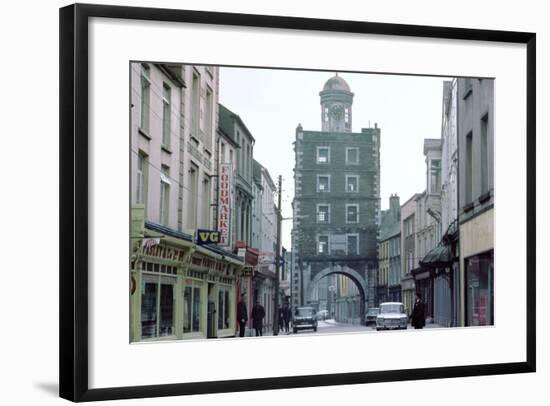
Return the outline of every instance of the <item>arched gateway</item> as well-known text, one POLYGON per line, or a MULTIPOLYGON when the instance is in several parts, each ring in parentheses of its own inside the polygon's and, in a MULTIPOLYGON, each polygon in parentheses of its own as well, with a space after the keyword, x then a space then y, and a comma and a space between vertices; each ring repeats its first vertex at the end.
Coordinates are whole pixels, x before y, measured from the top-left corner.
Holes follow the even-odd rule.
POLYGON ((323 269, 315 274, 312 278, 310 283, 308 284, 306 300, 309 301, 312 297, 314 288, 318 283, 323 278, 333 274, 341 274, 350 278, 358 288, 361 297, 360 306, 360 314, 361 324, 365 324, 365 317, 367 302, 367 297, 368 287, 367 282, 361 274, 355 270, 347 266, 335 265, 323 269))

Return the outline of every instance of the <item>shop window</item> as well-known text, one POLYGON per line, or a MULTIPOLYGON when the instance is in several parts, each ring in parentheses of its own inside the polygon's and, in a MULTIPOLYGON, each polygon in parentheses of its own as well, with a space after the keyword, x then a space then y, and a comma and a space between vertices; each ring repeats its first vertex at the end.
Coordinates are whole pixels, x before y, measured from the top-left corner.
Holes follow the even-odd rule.
POLYGON ((493 252, 488 254, 471 257, 465 260, 466 271, 467 291, 466 321, 468 326, 478 326, 493 325, 494 301, 494 275, 493 252))
POLYGON ((174 283, 165 283, 158 281, 144 280, 142 284, 141 311, 141 334, 142 338, 150 338, 168 336, 174 335, 174 283))
POLYGON ((218 295, 218 329, 226 329, 230 328, 230 308, 231 308, 229 288, 220 288, 218 295))
POLYGON ((186 286, 184 290, 183 329, 183 333, 200 332, 200 327, 201 291, 200 287, 191 285, 192 286, 186 286))

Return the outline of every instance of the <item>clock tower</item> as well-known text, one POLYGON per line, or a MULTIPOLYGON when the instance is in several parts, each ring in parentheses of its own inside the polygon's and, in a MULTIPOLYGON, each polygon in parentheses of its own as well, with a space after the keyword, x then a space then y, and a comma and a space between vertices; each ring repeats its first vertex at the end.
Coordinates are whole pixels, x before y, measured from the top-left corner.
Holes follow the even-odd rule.
POLYGON ((325 83, 323 90, 319 93, 321 105, 322 127, 322 132, 339 132, 352 133, 352 106, 354 94, 350 90, 350 88, 346 81, 336 74, 325 83))

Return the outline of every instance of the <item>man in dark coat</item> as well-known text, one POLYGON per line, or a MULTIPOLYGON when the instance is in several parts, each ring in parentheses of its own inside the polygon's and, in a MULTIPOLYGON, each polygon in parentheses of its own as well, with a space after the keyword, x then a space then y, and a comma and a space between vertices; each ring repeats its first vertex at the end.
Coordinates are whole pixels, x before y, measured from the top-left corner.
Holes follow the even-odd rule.
POLYGON ((289 333, 289 326, 291 315, 291 311, 288 302, 285 302, 284 306, 283 307, 283 315, 284 327, 284 331, 287 333, 289 333))
POLYGON ((256 334, 256 336, 262 336, 263 332, 262 333, 263 327, 263 319, 265 316, 265 310, 258 300, 257 300, 254 306, 253 305, 252 313, 251 317, 253 321, 253 326, 255 330, 256 334))
POLYGON ((411 322, 412 326, 416 329, 422 329, 425 325, 425 318, 424 305, 421 296, 418 292, 416 295, 416 299, 411 317, 411 322))
POLYGON ((237 320, 239 324, 239 335, 240 337, 244 337, 245 333, 246 324, 248 320, 248 313, 246 305, 245 294, 243 294, 245 293, 241 294, 241 298, 237 306, 237 320))

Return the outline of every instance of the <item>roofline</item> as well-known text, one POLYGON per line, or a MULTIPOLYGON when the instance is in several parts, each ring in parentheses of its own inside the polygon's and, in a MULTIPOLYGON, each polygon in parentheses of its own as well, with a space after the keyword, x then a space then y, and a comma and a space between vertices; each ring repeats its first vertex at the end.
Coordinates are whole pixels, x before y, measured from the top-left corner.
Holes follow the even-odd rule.
POLYGON ((251 139, 255 142, 255 138, 254 137, 247 127, 244 122, 239 115, 235 113, 231 110, 221 103, 218 103, 219 105, 223 107, 227 110, 229 111, 231 117, 237 120, 242 127, 243 127, 245 131, 251 139))

